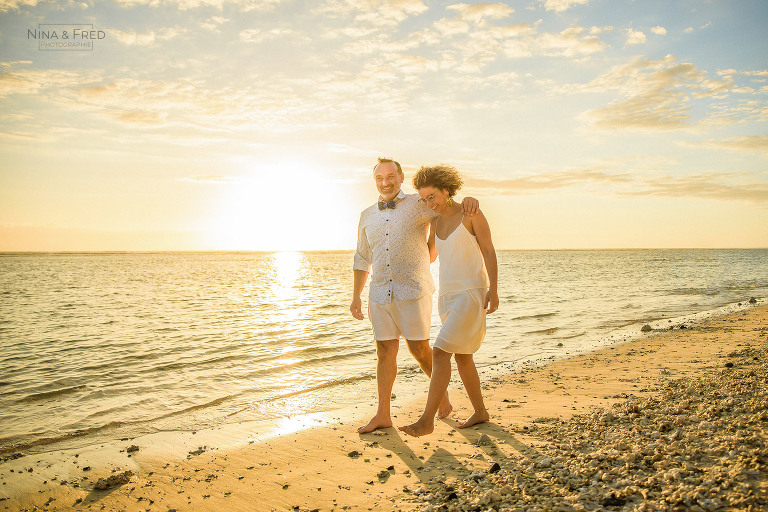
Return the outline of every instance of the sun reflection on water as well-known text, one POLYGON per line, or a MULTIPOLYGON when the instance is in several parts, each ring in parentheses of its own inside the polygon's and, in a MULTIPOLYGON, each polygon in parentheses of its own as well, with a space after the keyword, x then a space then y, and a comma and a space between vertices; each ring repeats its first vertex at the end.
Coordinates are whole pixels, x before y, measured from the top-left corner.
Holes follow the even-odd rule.
POLYGON ((283 289, 292 289, 296 284, 301 276, 301 272, 304 261, 304 254, 300 252, 278 252, 272 254, 272 265, 274 270, 275 282, 275 287, 283 289))
POLYGON ((277 422, 275 435, 277 436, 291 433, 321 425, 328 421, 328 415, 324 413, 308 413, 306 414, 301 414, 280 418, 277 422))
POLYGON ((280 252, 271 254, 272 260, 270 266, 270 282, 268 288, 274 308, 269 313, 272 320, 279 322, 291 322, 299 319, 302 312, 301 306, 303 293, 300 286, 306 264, 304 254, 300 252, 280 252))

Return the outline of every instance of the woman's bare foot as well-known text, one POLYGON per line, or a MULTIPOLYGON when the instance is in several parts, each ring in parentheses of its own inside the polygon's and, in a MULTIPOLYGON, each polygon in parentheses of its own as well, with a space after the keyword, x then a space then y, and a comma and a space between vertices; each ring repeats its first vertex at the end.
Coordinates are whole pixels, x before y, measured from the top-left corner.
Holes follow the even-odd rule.
POLYGON ((398 428, 405 433, 414 437, 418 437, 426 435, 432 433, 434 430, 434 422, 429 422, 423 418, 414 423, 403 427, 398 428))
POLYGON ((452 404, 450 403, 447 392, 446 392, 444 396, 439 405, 437 417, 441 419, 448 417, 453 410, 452 404))
POLYGON ((387 415, 386 416, 377 414, 364 426, 358 427, 358 433, 362 434, 371 432, 378 429, 393 427, 391 416, 387 415))
POLYGON ((489 421, 490 417, 487 411, 484 409, 480 411, 475 411, 467 420, 457 425, 459 429, 467 428, 476 424, 483 423, 489 421))

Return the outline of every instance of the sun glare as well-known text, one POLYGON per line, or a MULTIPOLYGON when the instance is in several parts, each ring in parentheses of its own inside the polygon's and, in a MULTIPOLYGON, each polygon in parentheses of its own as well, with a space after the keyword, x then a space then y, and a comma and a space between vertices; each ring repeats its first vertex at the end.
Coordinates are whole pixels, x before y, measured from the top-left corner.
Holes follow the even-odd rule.
MULTIPOLYGON (((335 189, 327 173, 308 164, 293 162, 288 162, 252 171, 248 177, 228 186, 225 193, 221 198, 217 215, 210 225, 211 238, 216 250, 242 250, 293 251, 311 248, 323 248, 323 240, 328 239, 328 234, 312 228, 317 221, 315 205, 324 200, 331 201, 342 192, 335 189)), ((333 222, 327 228, 333 232, 333 222)))

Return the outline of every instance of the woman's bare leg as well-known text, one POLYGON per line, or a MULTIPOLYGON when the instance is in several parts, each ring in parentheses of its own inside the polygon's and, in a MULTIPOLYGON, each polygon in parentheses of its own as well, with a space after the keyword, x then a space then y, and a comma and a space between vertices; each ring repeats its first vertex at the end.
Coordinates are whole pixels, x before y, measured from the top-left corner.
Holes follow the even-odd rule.
POLYGON ((458 371, 474 410, 473 414, 465 421, 459 424, 457 428, 466 428, 479 423, 487 422, 490 418, 484 404, 479 376, 474 362, 472 354, 455 354, 458 371))
POLYGON ((444 397, 451 377, 451 360, 452 354, 444 351, 438 348, 433 348, 432 372, 427 401, 424 412, 419 420, 414 423, 400 428, 404 433, 417 437, 431 433, 434 429, 435 416, 444 397))

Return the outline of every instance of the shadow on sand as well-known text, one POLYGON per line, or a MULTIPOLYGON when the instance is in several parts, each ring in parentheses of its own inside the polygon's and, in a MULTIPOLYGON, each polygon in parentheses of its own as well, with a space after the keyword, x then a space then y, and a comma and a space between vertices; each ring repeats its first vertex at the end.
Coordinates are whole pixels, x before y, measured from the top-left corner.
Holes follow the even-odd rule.
POLYGON ((413 440, 393 427, 380 430, 375 433, 361 434, 360 439, 367 442, 373 442, 384 449, 399 457, 421 484, 431 486, 439 484, 449 477, 464 479, 472 472, 477 470, 477 459, 489 461, 484 471, 489 471, 495 462, 501 468, 517 463, 517 458, 512 458, 504 452, 511 448, 527 459, 535 460, 541 457, 540 453, 534 448, 522 441, 503 426, 492 422, 482 423, 466 429, 455 428, 458 422, 452 419, 439 420, 451 426, 462 437, 451 436, 450 441, 457 449, 433 446, 434 441, 443 442, 448 441, 446 437, 428 436, 418 438, 416 450, 423 447, 423 454, 419 456, 405 439, 413 440), (467 444, 461 443, 461 437, 465 439, 467 444), (468 457, 466 451, 475 452, 468 457))

